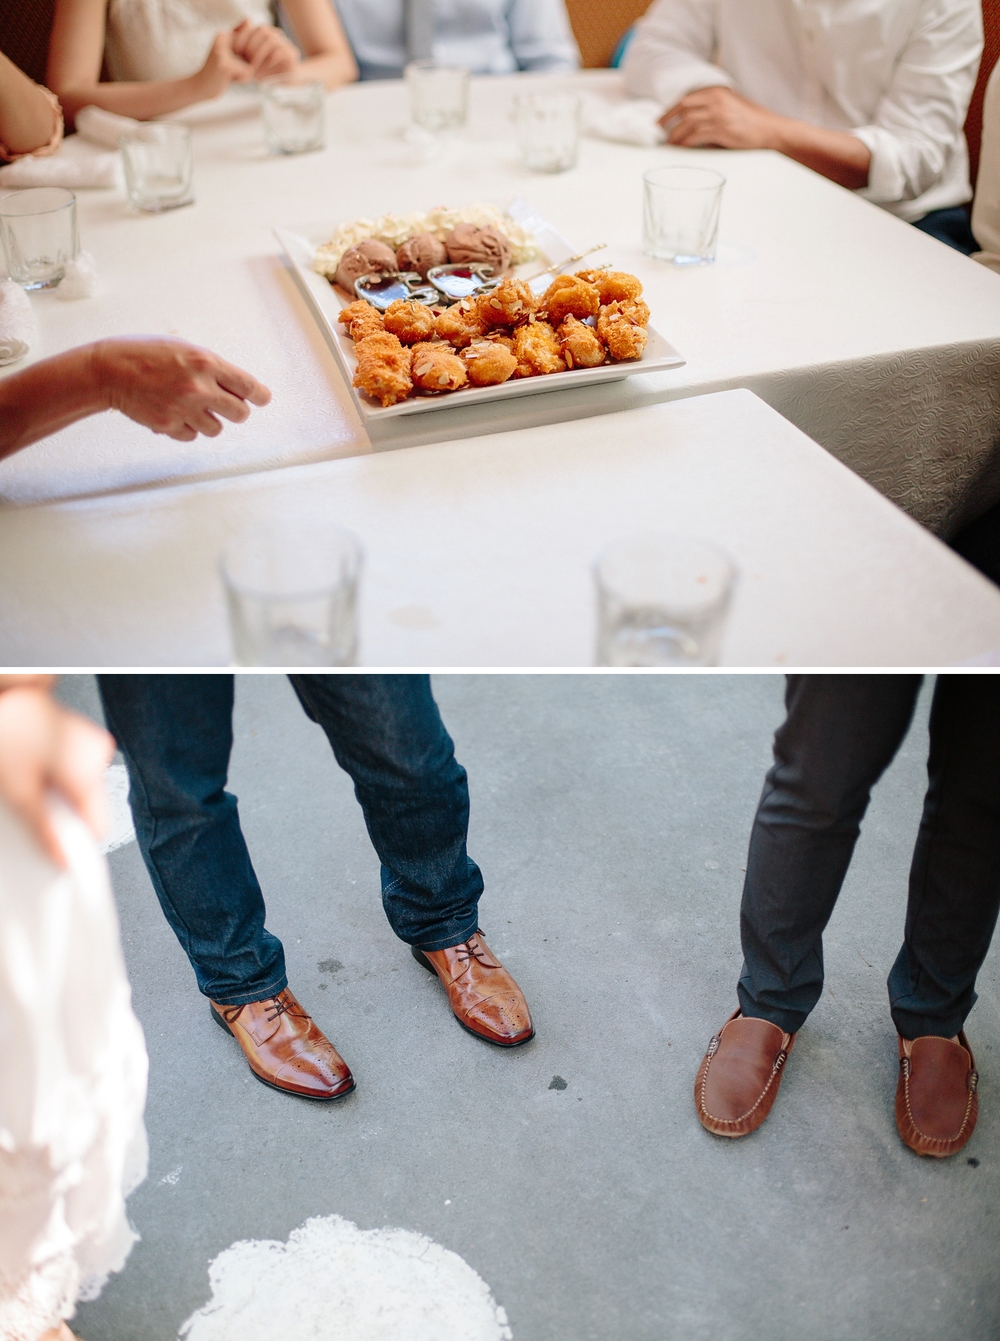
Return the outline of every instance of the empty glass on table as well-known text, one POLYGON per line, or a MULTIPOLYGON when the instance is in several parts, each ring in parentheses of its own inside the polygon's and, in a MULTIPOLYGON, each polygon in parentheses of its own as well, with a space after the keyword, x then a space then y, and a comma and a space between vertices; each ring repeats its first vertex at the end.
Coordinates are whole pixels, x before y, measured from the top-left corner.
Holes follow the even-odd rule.
POLYGON ((571 95, 549 94, 527 94, 515 98, 515 121, 522 166, 532 172, 556 173, 574 167, 577 161, 580 131, 581 98, 571 95))
POLYGON ((680 265, 704 264, 715 260, 722 193, 725 179, 720 173, 698 167, 670 166, 647 171, 644 175, 643 249, 648 256, 680 265))
POLYGON ((194 198, 192 189, 193 163, 191 132, 187 126, 168 122, 151 122, 142 124, 120 136, 119 143, 123 157, 127 192, 131 202, 137 209, 147 212, 162 212, 192 203, 194 198))
POLYGON ((57 187, 39 187, 20 190, 0 197, 0 235, 10 278, 28 291, 54 287, 63 279, 66 265, 77 257, 79 246, 75 196, 72 191, 57 187))
POLYGON ((324 101, 325 87, 321 81, 297 82, 286 76, 276 76, 259 83, 260 102, 268 151, 273 154, 295 154, 322 149, 324 145, 324 101))
POLYGON ((466 68, 438 65, 432 60, 415 60, 406 65, 404 74, 410 100, 411 118, 416 125, 433 134, 461 127, 466 121, 470 72, 466 68))

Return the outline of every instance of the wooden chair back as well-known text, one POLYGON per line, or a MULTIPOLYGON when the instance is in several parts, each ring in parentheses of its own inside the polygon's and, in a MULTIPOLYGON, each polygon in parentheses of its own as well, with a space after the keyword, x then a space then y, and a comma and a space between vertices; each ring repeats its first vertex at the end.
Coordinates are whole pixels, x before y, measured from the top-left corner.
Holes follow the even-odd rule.
POLYGON ((648 8, 650 0, 566 0, 566 7, 581 55, 584 68, 598 68, 608 66, 623 35, 648 8))
POLYGON ((982 129, 983 101, 987 82, 1000 55, 1000 0, 982 0, 985 42, 983 54, 977 80, 965 126, 965 132, 969 150, 971 180, 974 188, 977 177, 982 129))

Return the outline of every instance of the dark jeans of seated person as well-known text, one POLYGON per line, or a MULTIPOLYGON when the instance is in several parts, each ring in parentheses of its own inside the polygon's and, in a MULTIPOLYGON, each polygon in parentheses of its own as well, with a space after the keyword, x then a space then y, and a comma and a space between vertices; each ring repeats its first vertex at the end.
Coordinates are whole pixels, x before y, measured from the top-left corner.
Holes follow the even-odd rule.
POLYGON ((1000 586, 1000 504, 997 504, 974 522, 964 528, 949 543, 954 550, 993 582, 1000 586))
POLYGON ((962 205, 929 212, 922 218, 914 222, 913 226, 966 255, 970 256, 980 248, 972 232, 968 212, 962 205))

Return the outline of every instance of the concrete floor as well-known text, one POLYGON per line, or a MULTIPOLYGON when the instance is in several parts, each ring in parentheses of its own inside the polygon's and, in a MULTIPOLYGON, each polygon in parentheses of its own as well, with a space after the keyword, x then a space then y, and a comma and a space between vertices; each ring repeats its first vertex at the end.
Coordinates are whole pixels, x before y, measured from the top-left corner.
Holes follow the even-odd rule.
MULTIPOLYGON (((394 1225, 423 1232, 468 1260, 507 1309, 516 1341, 982 1341, 1000 1337, 1000 957, 993 947, 968 1027, 982 1075, 980 1124, 966 1152, 951 1161, 921 1161, 900 1144, 891 1115, 897 1064, 884 982, 901 937, 907 870, 922 797, 928 693, 907 743, 877 790, 847 883, 826 938, 828 989, 798 1042, 771 1119, 750 1139, 731 1143, 708 1136, 693 1115, 692 1080, 708 1039, 732 1008, 740 959, 737 919, 747 835, 782 705, 779 677, 438 677, 435 690, 472 784, 471 850, 487 876, 481 925, 530 997, 538 1033, 534 1043, 508 1054, 474 1041, 450 1017, 443 993, 389 932, 379 904, 377 868, 350 785, 282 677, 244 676, 239 687, 231 784, 297 995, 344 1052, 359 1082, 352 1098, 328 1108, 278 1095, 253 1081, 235 1044, 212 1025, 185 958, 163 920, 134 842, 110 856, 137 1008, 150 1048, 150 1176, 129 1204, 143 1241, 98 1301, 81 1307, 76 1325, 85 1341, 167 1341, 208 1296, 207 1263, 238 1238, 284 1238, 309 1216, 338 1213, 366 1228, 394 1225)), ((89 677, 67 677, 62 696, 92 711, 96 702, 89 677)))

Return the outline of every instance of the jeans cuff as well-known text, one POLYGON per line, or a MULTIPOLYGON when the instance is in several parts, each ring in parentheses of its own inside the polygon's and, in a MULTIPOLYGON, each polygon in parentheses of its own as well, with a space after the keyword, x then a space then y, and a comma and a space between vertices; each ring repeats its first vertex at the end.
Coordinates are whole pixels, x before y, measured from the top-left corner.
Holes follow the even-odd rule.
POLYGON ((288 985, 287 976, 283 973, 278 979, 264 988, 256 988, 248 992, 233 994, 227 994, 225 998, 204 993, 207 997, 217 1005, 229 1007, 241 1006, 269 999, 280 994, 288 985))
POLYGON ((454 947, 465 943, 478 929, 478 913, 470 925, 461 933, 448 935, 431 942, 410 942, 415 949, 426 952, 432 952, 454 947))

